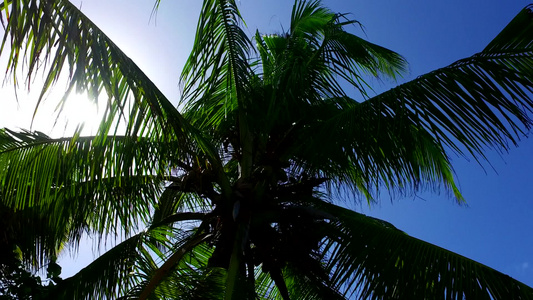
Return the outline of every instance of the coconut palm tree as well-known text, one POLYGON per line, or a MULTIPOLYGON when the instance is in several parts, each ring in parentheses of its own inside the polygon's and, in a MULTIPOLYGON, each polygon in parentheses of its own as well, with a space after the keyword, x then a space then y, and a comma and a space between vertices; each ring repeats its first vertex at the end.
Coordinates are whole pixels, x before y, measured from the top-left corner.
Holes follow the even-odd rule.
POLYGON ((204 0, 193 48, 179 81, 183 88, 181 103, 173 105, 129 58, 79 10, 66 0, 3 2, 1 19, 6 29, 1 55, 9 55, 9 65, 16 82, 23 64, 28 79, 44 69, 45 79, 41 99, 67 71, 68 89, 59 106, 68 101, 68 94, 76 89, 107 100, 105 114, 96 135, 53 138, 39 132, 4 130, 0 131, 0 199, 7 229, 0 242, 16 248, 25 264, 38 268, 51 260, 65 247, 77 244, 84 232, 103 238, 120 235, 116 245, 70 279, 56 279, 48 292, 56 299, 219 299, 277 298, 286 299, 404 298, 533 299, 533 289, 477 262, 412 237, 388 223, 337 205, 337 198, 349 192, 373 201, 382 190, 408 193, 429 186, 446 188, 459 202, 464 201, 455 183, 449 152, 484 160, 485 148, 508 149, 531 125, 533 74, 533 23, 531 7, 525 8, 482 52, 406 83, 374 97, 368 97, 365 76, 398 78, 407 66, 402 56, 346 31, 346 26, 356 24, 348 15, 334 13, 315 0, 295 0, 289 29, 281 34, 246 36, 238 8, 234 0, 204 0), (356 87, 364 101, 357 101, 344 91, 347 86, 356 87))

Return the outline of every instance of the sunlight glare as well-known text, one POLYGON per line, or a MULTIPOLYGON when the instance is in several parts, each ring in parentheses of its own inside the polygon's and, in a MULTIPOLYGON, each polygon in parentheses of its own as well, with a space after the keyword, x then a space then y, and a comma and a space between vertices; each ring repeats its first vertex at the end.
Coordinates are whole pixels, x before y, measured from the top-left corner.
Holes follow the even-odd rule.
POLYGON ((96 103, 88 98, 85 94, 71 93, 61 110, 57 106, 54 117, 58 119, 57 120, 55 125, 53 131, 62 135, 62 132, 56 132, 56 130, 64 130, 64 134, 72 134, 73 130, 75 130, 78 125, 83 125, 82 135, 92 135, 96 133, 102 118, 105 108, 101 103, 96 103))
POLYGON ((27 94, 20 94, 17 98, 12 90, 7 89, 3 89, 0 93, 3 99, 2 107, 0 110, 0 128, 9 128, 13 130, 37 130, 54 137, 69 136, 73 134, 78 126, 83 124, 82 135, 93 135, 97 133, 100 122, 104 114, 106 106, 104 101, 100 98, 98 105, 94 100, 90 100, 85 94, 71 93, 61 111, 58 106, 59 102, 63 95, 61 92, 54 92, 44 98, 35 111, 39 95, 37 90, 27 94))

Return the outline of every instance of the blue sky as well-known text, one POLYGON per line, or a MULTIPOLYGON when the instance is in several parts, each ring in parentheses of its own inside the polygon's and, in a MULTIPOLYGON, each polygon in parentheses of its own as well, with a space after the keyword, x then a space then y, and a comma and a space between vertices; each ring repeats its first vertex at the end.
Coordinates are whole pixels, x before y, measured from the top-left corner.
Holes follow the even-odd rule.
MULTIPOLYGON (((493 150, 487 153, 493 166, 485 165, 484 169, 475 162, 452 156, 461 190, 468 203, 468 207, 458 205, 444 193, 424 193, 414 196, 390 199, 385 197, 377 204, 369 208, 366 204, 351 204, 356 210, 388 221, 413 236, 479 261, 533 287, 533 217, 533 174, 533 141, 525 138, 517 148, 501 156, 493 150)), ((408 0, 404 1, 367 0, 363 1, 323 1, 335 11, 349 13, 364 26, 366 39, 403 54, 411 65, 407 80, 481 51, 528 2, 520 0, 506 1, 497 0, 441 1, 408 0)), ((82 2, 82 9, 102 29, 136 62, 170 99, 175 101, 179 98, 178 77, 192 44, 196 22, 200 7, 200 0, 182 1, 162 0, 157 17, 149 22, 153 1, 94 0, 82 2)), ((288 23, 292 2, 284 0, 239 0, 250 34, 257 29, 263 33, 280 32, 288 23)), ((0 111, 0 126, 29 127, 28 117, 9 118, 0 111)), ((91 254, 80 254, 79 262, 64 266, 64 276, 91 260, 91 254)), ((377 92, 391 88, 396 83, 372 81, 377 92)))

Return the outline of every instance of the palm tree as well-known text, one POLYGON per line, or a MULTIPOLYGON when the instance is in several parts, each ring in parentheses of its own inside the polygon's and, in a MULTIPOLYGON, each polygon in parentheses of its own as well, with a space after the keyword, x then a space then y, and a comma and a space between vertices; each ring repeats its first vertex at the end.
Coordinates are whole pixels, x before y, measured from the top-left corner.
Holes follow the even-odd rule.
POLYGON ((533 289, 486 266, 409 236, 385 221, 372 218, 335 204, 337 197, 347 191, 371 201, 383 190, 405 193, 429 186, 444 187, 460 202, 464 201, 455 183, 449 152, 484 160, 484 148, 508 149, 531 125, 533 74, 533 20, 528 6, 480 53, 369 98, 364 76, 398 78, 407 66, 402 56, 345 31, 347 25, 357 24, 346 15, 333 13, 318 1, 295 0, 289 31, 281 34, 246 36, 235 0, 204 0, 193 49, 179 81, 184 88, 178 111, 138 67, 95 25, 67 0, 3 2, 2 22, 6 26, 2 54, 9 53, 9 66, 15 79, 23 64, 28 78, 45 69, 43 97, 60 77, 65 64, 69 66, 67 94, 58 102, 63 106, 72 90, 82 91, 107 100, 105 115, 96 135, 53 138, 39 132, 2 130, 0 134, 0 209, 7 229, 0 242, 17 249, 23 262, 38 269, 69 245, 76 245, 85 232, 104 238, 110 235, 122 235, 124 239, 77 274, 50 287, 55 299, 119 298, 124 299, 201 299, 222 298, 343 299, 351 297, 378 299, 458 298, 533 299, 533 289), (343 90, 347 85, 359 90, 365 101, 356 101, 343 90))

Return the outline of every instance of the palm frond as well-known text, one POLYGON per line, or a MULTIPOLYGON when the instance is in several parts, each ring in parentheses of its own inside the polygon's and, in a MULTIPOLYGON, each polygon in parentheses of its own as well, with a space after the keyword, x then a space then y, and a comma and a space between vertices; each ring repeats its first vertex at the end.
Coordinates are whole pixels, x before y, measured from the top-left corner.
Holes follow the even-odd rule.
MULTIPOLYGON (((160 251, 156 244, 151 243, 152 239, 147 239, 146 247, 142 248, 133 273, 134 283, 120 299, 155 299, 168 298, 191 299, 219 299, 223 293, 225 274, 224 270, 220 269, 207 268, 207 262, 213 248, 203 241, 209 237, 205 234, 195 235, 193 231, 173 230, 173 234, 161 232, 160 237, 153 236, 158 240, 162 241, 168 237, 166 251, 160 251)), ((150 229, 150 235, 154 235, 150 229)))
POLYGON ((154 207, 154 211, 151 222, 153 226, 157 226, 160 224, 170 224, 191 218, 196 216, 196 220, 202 220, 206 215, 205 211, 208 211, 209 205, 206 200, 192 193, 183 193, 168 186, 162 193, 154 207))
POLYGON ((139 297, 140 300, 148 299, 149 295, 154 291, 161 281, 165 279, 169 274, 176 266, 181 259, 189 252, 199 244, 205 241, 210 236, 206 234, 202 234, 195 237, 193 237, 189 240, 184 242, 173 254, 168 257, 165 261, 151 277, 149 282, 146 285, 139 297))
MULTIPOLYGON (((254 110, 253 131, 261 133, 264 140, 270 137, 271 141, 261 141, 259 145, 272 143, 279 155, 285 157, 298 156, 317 147, 319 151, 323 146, 330 150, 341 143, 333 137, 349 141, 345 134, 353 134, 354 129, 334 120, 334 124, 328 124, 328 117, 320 111, 325 108, 329 113, 333 111, 343 112, 339 110, 350 103, 341 104, 347 97, 341 82, 345 81, 365 95, 367 86, 361 72, 377 77, 384 76, 393 78, 402 73, 405 67, 405 60, 397 53, 370 43, 347 31, 346 26, 356 24, 356 21, 347 19, 345 15, 336 14, 322 6, 320 1, 296 1, 293 10, 290 32, 282 35, 255 35, 255 40, 261 60, 258 65, 262 72, 254 82, 254 110), (327 125, 327 142, 318 142, 316 145, 306 139, 314 140, 314 131, 323 129, 327 125), (340 99, 335 104, 333 99, 340 99), (309 132, 303 132, 307 128, 309 132)), ((330 154, 317 152, 315 156, 307 161, 318 163, 315 167, 333 170, 341 170, 350 168, 350 164, 331 166, 339 161, 322 162, 329 160, 330 154)), ((343 153, 339 159, 358 161, 347 153, 343 153)), ((356 143, 358 139, 354 138, 349 142, 356 143)), ((351 146, 345 144, 348 153, 351 146)), ((364 184, 356 184, 361 189, 364 184)), ((339 150, 344 149, 338 146, 335 151, 339 150)), ((365 173, 361 171, 358 176, 365 173)))
POLYGON ((301 120, 301 126, 293 128, 292 136, 295 140, 292 146, 288 148, 289 153, 295 153, 295 166, 310 174, 316 174, 320 177, 331 178, 337 183, 332 188, 350 187, 359 194, 364 196, 369 200, 375 199, 381 189, 385 188, 390 192, 406 193, 425 188, 437 189, 442 182, 461 202, 462 197, 454 181, 453 172, 450 161, 442 145, 429 133, 413 124, 402 115, 385 116, 377 109, 371 110, 352 99, 346 97, 328 99, 310 108, 305 119, 301 120), (306 137, 300 141, 298 137, 306 137))
POLYGON ((306 152, 303 146, 303 161, 314 164, 325 173, 325 177, 340 178, 342 182, 350 184, 371 199, 375 196, 372 192, 382 188, 402 190, 417 189, 428 185, 435 188, 442 184, 453 193, 458 201, 462 201, 462 197, 455 183, 450 160, 446 152, 450 150, 465 156, 470 155, 480 162, 485 159, 484 150, 491 147, 504 152, 526 135, 533 122, 530 116, 533 111, 531 96, 533 88, 533 37, 529 29, 533 24, 530 6, 517 16, 502 33, 483 51, 469 58, 461 60, 449 66, 424 75, 361 103, 347 98, 333 98, 329 104, 316 107, 327 113, 313 115, 311 119, 321 129, 307 132, 306 147, 314 150, 306 152))
POLYGON ((305 41, 302 44, 315 50, 306 63, 309 67, 313 65, 327 67, 319 71, 323 74, 317 78, 324 82, 319 85, 321 93, 331 96, 345 96, 338 77, 344 79, 350 86, 358 89, 366 97, 365 88, 369 87, 361 76, 362 72, 377 77, 381 75, 394 78, 404 72, 406 68, 406 61, 397 53, 369 42, 345 30, 346 26, 359 24, 354 20, 348 19, 347 14, 336 14, 321 5, 321 1, 296 1, 291 18, 291 29, 289 35, 290 39, 305 41), (318 64, 312 62, 318 60, 318 64))
MULTIPOLYGON (((9 259, 13 253, 17 253, 17 259, 29 270, 37 271, 55 257, 58 256, 69 236, 69 228, 56 227, 54 223, 55 219, 50 217, 51 214, 49 210, 38 207, 33 207, 20 210, 15 210, 2 204, 0 206, 0 228, 2 228, 2 232, 0 236, 0 247, 9 255, 5 255, 1 260, 0 265, 6 263, 6 259, 9 259)), ((71 237, 75 234, 70 234, 71 237)))
POLYGON ((142 232, 127 239, 100 256, 86 267, 73 276, 63 280, 55 287, 53 296, 57 299, 111 299, 116 297, 127 285, 129 274, 132 271, 139 254, 139 249, 142 245, 146 233, 142 232))
POLYGON ((523 137, 532 124, 533 102, 530 97, 533 90, 533 36, 532 32, 533 20, 531 7, 527 7, 481 52, 471 57, 456 62, 449 66, 421 76, 416 79, 385 92, 351 109, 354 114, 377 114, 390 118, 403 118, 413 125, 430 133, 439 143, 448 147, 460 154, 464 154, 464 150, 477 159, 485 159, 483 152, 487 147, 505 151, 523 137))
MULTIPOLYGON (((290 299, 339 299, 347 299, 339 292, 339 288, 335 283, 328 280, 323 280, 322 274, 316 274, 306 271, 309 267, 301 266, 297 266, 289 264, 284 270, 284 278, 290 290, 290 299)), ((316 264, 316 261, 311 263, 316 264)))
POLYGON ((155 144, 146 138, 136 138, 116 136, 103 141, 90 137, 82 137, 53 139, 41 133, 15 132, 5 129, 0 132, 0 179, 2 185, 0 198, 3 206, 17 214, 25 215, 33 212, 28 221, 34 222, 21 229, 20 234, 32 236, 39 246, 25 253, 31 261, 37 260, 42 262, 61 248, 64 241, 69 240, 75 245, 85 230, 92 230, 102 233, 114 232, 123 227, 126 236, 142 221, 146 223, 150 220, 149 212, 156 202, 165 181, 169 179, 171 166, 167 160, 174 145, 163 143, 155 144), (49 234, 41 234, 37 231, 32 234, 32 228, 50 228, 49 234), (44 256, 36 258, 40 253, 44 256))
POLYGON ((47 92, 61 77, 62 72, 68 64, 68 90, 57 106, 62 107, 71 91, 86 92, 94 99, 104 94, 108 99, 105 117, 101 124, 99 134, 104 138, 112 131, 125 127, 128 136, 148 136, 161 139, 173 139, 179 142, 182 153, 190 152, 194 145, 217 157, 206 141, 193 142, 202 139, 200 134, 181 116, 172 104, 130 58, 125 55, 100 29, 72 4, 68 0, 48 1, 19 1, 2 2, 4 16, 7 21, 1 52, 10 51, 8 67, 12 72, 16 84, 18 71, 24 63, 28 65, 26 81, 30 83, 32 77, 41 70, 46 74, 39 103, 47 92), (126 126, 120 126, 120 118, 124 118, 126 126))
POLYGON ((248 38, 241 28, 242 19, 235 2, 231 0, 209 0, 204 1, 198 23, 193 49, 184 67, 180 80, 183 87, 183 93, 181 104, 185 105, 188 119, 200 128, 217 128, 227 117, 235 112, 237 108, 244 109, 244 93, 249 78, 250 70, 248 62, 248 54, 251 44, 248 38))
POLYGON ((259 299, 277 299, 281 298, 279 291, 276 287, 275 283, 268 273, 262 272, 259 265, 255 270, 255 290, 256 294, 259 299))
POLYGON ((324 245, 324 251, 329 270, 331 270, 331 279, 337 289, 356 294, 362 299, 401 299, 410 298, 483 299, 533 299, 533 289, 495 270, 457 254, 409 236, 385 221, 369 217, 344 208, 323 202, 319 206, 336 217, 329 223, 330 229, 329 242, 324 245))
POLYGON ((155 186, 169 176, 172 166, 168 160, 174 150, 172 143, 154 143, 148 139, 117 136, 104 140, 97 139, 93 137, 51 138, 41 133, 24 131, 16 132, 5 129, 0 132, 0 158, 2 165, 0 176, 3 186, 2 190, 4 203, 16 209, 21 209, 35 205, 41 200, 50 199, 60 193, 74 193, 81 192, 85 191, 75 184, 91 185, 88 191, 98 191, 99 187, 106 191, 106 185, 110 188, 118 188, 127 184, 127 178, 142 180, 155 186))

